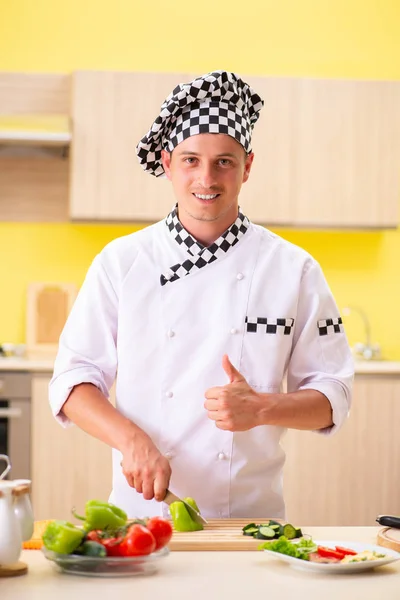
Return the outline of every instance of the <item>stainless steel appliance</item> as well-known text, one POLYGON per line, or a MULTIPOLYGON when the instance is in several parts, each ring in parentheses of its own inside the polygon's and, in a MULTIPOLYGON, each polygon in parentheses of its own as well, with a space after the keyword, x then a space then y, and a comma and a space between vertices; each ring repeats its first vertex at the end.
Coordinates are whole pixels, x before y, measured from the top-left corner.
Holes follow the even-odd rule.
POLYGON ((31 472, 30 465, 31 419, 31 374, 26 372, 0 372, 0 454, 5 454, 9 456, 12 468, 7 478, 16 479, 30 479, 31 472))

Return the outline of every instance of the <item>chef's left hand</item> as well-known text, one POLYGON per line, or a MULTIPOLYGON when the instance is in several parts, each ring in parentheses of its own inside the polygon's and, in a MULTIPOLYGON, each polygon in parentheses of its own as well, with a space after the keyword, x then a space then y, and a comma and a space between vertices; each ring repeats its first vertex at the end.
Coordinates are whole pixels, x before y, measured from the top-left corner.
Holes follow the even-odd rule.
POLYGON ((246 431, 260 424, 260 414, 264 403, 260 395, 251 388, 243 376, 231 363, 227 355, 223 355, 222 365, 229 378, 229 383, 221 387, 214 387, 207 390, 205 394, 206 399, 204 406, 208 412, 208 417, 215 421, 216 426, 221 429, 231 431, 246 431))

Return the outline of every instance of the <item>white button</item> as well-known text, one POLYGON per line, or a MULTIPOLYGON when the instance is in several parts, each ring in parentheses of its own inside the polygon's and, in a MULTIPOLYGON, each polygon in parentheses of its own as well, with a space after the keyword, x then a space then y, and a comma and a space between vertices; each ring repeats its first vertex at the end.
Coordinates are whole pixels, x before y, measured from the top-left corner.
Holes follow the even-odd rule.
POLYGON ((220 460, 224 460, 226 457, 224 453, 222 452, 221 451, 218 455, 218 459, 220 460))
POLYGON ((245 276, 241 273, 239 273, 238 272, 237 277, 238 280, 242 280, 244 277, 245 276))
POLYGON ((172 452, 168 451, 165 453, 165 457, 168 459, 171 459, 173 456, 172 452))
POLYGON ((235 334, 239 332, 238 331, 236 328, 232 328, 230 331, 231 334, 235 334))
POLYGON ((171 338, 175 336, 175 332, 174 331, 170 329, 170 331, 169 329, 167 333, 168 337, 170 337, 171 338))
POLYGON ((171 391, 169 391, 165 393, 166 397, 171 398, 173 397, 173 392, 171 391))

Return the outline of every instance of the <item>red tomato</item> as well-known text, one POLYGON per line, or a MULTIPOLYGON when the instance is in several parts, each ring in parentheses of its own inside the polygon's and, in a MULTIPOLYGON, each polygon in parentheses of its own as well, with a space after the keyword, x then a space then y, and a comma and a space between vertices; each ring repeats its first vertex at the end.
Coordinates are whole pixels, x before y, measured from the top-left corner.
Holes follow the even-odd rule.
POLYGON ((342 559, 346 556, 342 553, 337 551, 337 550, 325 547, 318 546, 318 554, 323 557, 342 559))
POLYGON ((147 555, 153 552, 156 547, 156 541, 152 533, 145 527, 139 524, 133 524, 128 530, 126 535, 121 543, 121 552, 123 556, 147 555))
POLYGON ((160 549, 166 546, 170 540, 172 536, 173 530, 170 522, 167 520, 160 517, 153 517, 148 520, 146 524, 146 528, 152 533, 156 541, 156 550, 160 549))
POLYGON ((100 530, 91 530, 87 535, 87 539, 97 542, 103 545, 107 552, 107 556, 122 556, 121 549, 121 543, 123 539, 123 536, 111 537, 104 537, 104 533, 100 530))
POLYGON ((346 548, 338 546, 336 546, 336 551, 341 553, 345 555, 356 555, 357 553, 357 552, 351 549, 346 548))

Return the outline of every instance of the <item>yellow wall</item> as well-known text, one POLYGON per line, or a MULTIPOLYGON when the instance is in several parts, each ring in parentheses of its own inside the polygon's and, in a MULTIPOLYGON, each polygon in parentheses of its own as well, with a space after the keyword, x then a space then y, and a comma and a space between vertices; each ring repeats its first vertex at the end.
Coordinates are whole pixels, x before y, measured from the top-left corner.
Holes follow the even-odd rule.
MULTIPOLYGON (((177 1, 89 0, 15 0, 8 2, 0 2, 0 71, 67 72, 82 68, 133 70, 205 72, 217 68, 252 74, 385 79, 400 79, 400 0, 258 0, 251 2, 203 0, 197 4, 177 1)), ((348 304, 363 306, 371 319, 373 339, 380 342, 388 358, 400 360, 400 320, 398 314, 400 295, 398 268, 400 261, 400 236, 398 231, 380 232, 319 232, 276 230, 280 234, 310 251, 320 262, 340 306, 348 304)), ((60 280, 81 283, 91 259, 109 240, 134 230, 134 226, 0 223, 0 341, 24 342, 26 285, 32 280, 60 280)), ((351 344, 362 338, 362 329, 357 315, 345 320, 351 344)))

